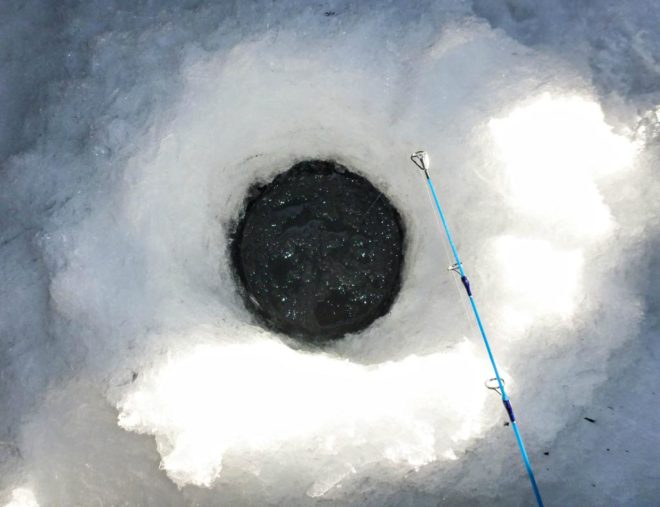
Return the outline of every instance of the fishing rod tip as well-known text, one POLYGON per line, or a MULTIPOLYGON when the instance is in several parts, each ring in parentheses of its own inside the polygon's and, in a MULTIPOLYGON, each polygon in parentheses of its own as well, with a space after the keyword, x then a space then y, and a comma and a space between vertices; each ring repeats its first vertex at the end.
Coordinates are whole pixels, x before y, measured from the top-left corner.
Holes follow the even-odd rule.
POLYGON ((430 164, 430 160, 427 152, 420 150, 412 153, 410 157, 413 162, 420 170, 425 171, 429 170, 430 164))

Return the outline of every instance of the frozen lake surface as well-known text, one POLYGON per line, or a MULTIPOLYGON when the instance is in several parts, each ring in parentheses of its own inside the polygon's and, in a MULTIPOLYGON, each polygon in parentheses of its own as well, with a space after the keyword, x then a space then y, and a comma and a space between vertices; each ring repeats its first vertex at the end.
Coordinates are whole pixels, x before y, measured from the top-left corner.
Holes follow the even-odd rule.
POLYGON ((547 505, 656 506, 660 498, 659 290, 660 138, 660 5, 654 0, 588 2, 512 0, 372 1, 116 1, 62 2, 6 0, 0 7, 0 505, 15 507, 62 505, 399 506, 531 506, 533 497, 499 398, 483 386, 493 373, 448 267, 450 262, 421 176, 407 158, 412 151, 425 148, 433 158, 431 169, 492 340, 547 505), (406 231, 405 259, 400 291, 389 312, 367 328, 313 352, 292 347, 288 338, 263 328, 244 306, 231 271, 228 240, 248 190, 303 160, 335 160, 368 179, 400 212, 406 231))

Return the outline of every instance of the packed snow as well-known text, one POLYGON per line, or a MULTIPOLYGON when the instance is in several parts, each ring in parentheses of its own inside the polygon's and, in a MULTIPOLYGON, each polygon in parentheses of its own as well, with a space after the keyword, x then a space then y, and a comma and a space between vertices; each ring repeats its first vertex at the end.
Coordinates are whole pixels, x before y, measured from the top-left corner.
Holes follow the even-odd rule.
POLYGON ((452 263, 421 174, 408 160, 409 153, 424 148, 431 155, 431 170, 503 374, 547 505, 657 505, 660 493, 658 278, 660 119, 660 7, 654 0, 588 3, 565 1, 249 1, 54 2, 21 0, 0 4, 0 461, 0 505, 18 507, 59 505, 404 506, 532 505, 534 499, 500 399, 483 385, 494 375, 459 284, 446 267, 452 263), (247 189, 306 159, 333 159, 364 176, 389 197, 403 217, 407 238, 402 289, 390 312, 365 330, 315 351, 293 347, 287 338, 262 328, 243 306, 229 265, 228 235, 241 213, 247 189))

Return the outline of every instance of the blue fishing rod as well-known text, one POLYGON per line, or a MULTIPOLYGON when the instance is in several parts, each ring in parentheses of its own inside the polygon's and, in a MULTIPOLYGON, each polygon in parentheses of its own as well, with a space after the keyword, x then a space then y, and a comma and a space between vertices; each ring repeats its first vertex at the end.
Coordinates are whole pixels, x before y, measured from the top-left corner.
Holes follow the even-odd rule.
POLYGON ((528 455, 525 448, 511 403, 505 389, 503 381, 499 373, 493 353, 471 290, 470 283, 466 275, 455 244, 451 234, 434 186, 428 172, 430 164, 428 154, 422 150, 412 154, 410 158, 417 167, 423 172, 432 195, 434 203, 440 218, 456 264, 448 268, 459 275, 466 292, 493 369, 495 376, 493 380, 497 380, 497 387, 491 388, 501 394, 501 399, 510 420, 531 484, 538 506, 543 507, 543 502, 528 455))

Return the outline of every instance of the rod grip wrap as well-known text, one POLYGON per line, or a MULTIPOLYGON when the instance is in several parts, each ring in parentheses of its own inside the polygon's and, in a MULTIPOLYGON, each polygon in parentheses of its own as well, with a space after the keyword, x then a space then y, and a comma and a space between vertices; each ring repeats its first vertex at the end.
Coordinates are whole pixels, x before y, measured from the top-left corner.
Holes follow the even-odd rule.
POLYGON ((516 421, 512 406, 509 400, 510 399, 504 399, 503 401, 502 399, 505 408, 508 414, 511 423, 513 423, 516 421))
POLYGON ((461 280, 464 286, 469 297, 472 297, 472 291, 471 293, 470 283, 467 277, 468 276, 463 275, 462 277, 461 275, 461 280))

